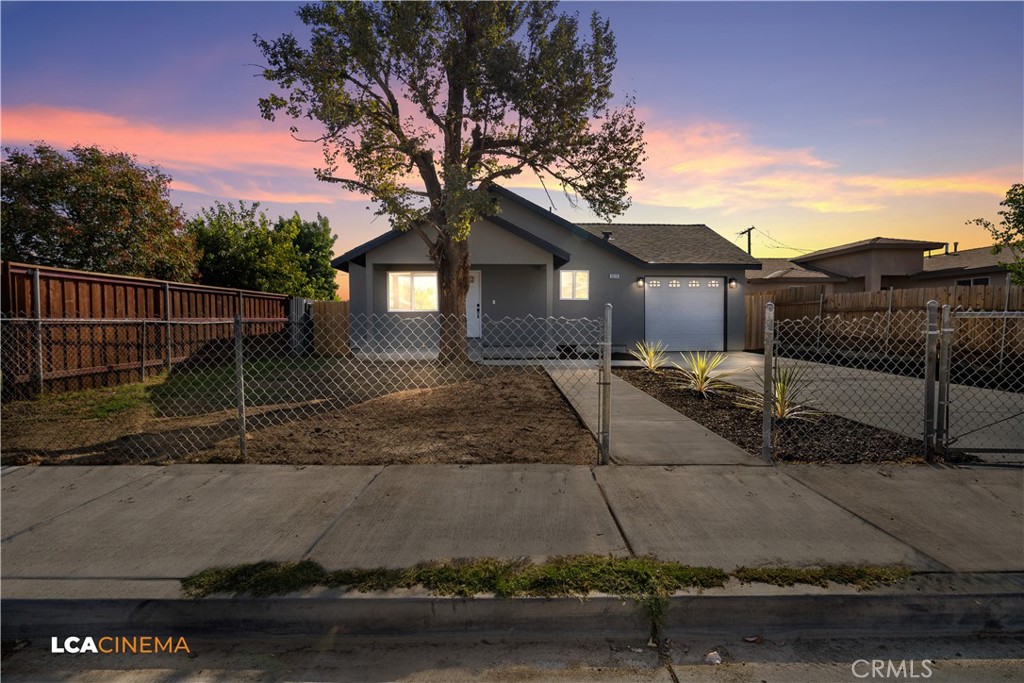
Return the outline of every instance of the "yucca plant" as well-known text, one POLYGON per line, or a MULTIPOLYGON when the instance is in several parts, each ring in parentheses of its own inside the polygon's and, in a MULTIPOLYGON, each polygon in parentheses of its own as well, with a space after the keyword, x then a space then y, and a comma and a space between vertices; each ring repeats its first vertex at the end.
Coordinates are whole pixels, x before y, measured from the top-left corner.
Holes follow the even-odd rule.
POLYGON ((636 348, 629 351, 630 355, 641 362, 646 370, 650 372, 656 372, 668 364, 669 360, 665 352, 666 348, 665 344, 661 341, 651 344, 643 340, 636 343, 636 348))
MULTIPOLYGON (((781 421, 790 420, 803 420, 812 421, 820 417, 822 413, 803 404, 802 392, 806 386, 806 368, 779 365, 772 370, 772 390, 771 395, 773 419, 781 421)), ((736 402, 738 406, 761 412, 764 404, 764 381, 761 375, 754 371, 762 390, 756 394, 745 394, 736 402)))
POLYGON ((734 374, 734 371, 725 371, 715 372, 716 368, 726 359, 725 354, 718 352, 712 355, 708 352, 697 352, 684 355, 685 367, 673 362, 674 367, 682 374, 683 381, 676 384, 677 388, 694 391, 707 398, 710 394, 734 390, 733 386, 720 380, 725 377, 734 374))

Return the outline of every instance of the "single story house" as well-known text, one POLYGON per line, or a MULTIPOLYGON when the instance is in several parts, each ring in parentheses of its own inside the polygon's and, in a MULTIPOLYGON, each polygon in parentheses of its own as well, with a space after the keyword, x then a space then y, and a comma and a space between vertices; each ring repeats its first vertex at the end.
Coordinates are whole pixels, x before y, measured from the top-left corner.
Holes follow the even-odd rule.
POLYGON ((822 285, 826 294, 881 291, 892 287, 897 289, 1004 284, 1008 271, 997 262, 1006 259, 1006 255, 993 255, 990 246, 960 251, 956 242, 951 252, 948 243, 877 237, 817 251, 790 259, 760 259, 762 271, 747 271, 748 292, 769 291, 811 285, 822 285), (932 255, 932 251, 940 250, 944 253, 932 255))
MULTIPOLYGON (((664 342, 670 350, 742 350, 744 343, 746 269, 759 267, 757 261, 704 225, 575 224, 502 187, 493 187, 501 212, 474 223, 469 238, 472 277, 466 305, 468 336, 488 343, 487 324, 507 318, 602 318, 606 302, 613 305, 613 349, 624 352, 640 340, 664 342)), ((351 316, 421 317, 437 310, 436 273, 421 238, 413 233, 392 230, 333 259, 332 266, 349 273, 351 316)))

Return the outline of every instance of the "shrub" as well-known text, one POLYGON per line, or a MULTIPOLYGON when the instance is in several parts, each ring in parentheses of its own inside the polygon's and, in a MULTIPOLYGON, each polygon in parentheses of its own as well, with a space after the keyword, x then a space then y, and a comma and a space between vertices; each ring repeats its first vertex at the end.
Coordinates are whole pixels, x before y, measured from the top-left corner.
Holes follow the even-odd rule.
POLYGON ((673 363, 673 366, 683 375, 683 381, 675 385, 677 388, 694 391, 706 399, 710 394, 734 390, 733 386, 722 381, 721 379, 735 373, 731 371, 715 373, 715 369, 724 361, 725 357, 724 353, 718 352, 713 355, 703 352, 685 354, 686 367, 673 363))
POLYGON ((636 343, 636 348, 629 351, 630 355, 641 362, 646 370, 650 372, 656 372, 668 364, 669 360, 665 352, 666 348, 665 344, 660 341, 651 344, 644 340, 636 343))
MULTIPOLYGON (((794 366, 779 366, 774 367, 772 374, 772 418, 780 421, 791 420, 814 420, 821 416, 820 412, 804 405, 802 393, 806 385, 806 369, 794 366)), ((756 394, 745 394, 735 403, 739 406, 760 412, 763 408, 764 400, 764 380, 754 371, 762 390, 756 394)))

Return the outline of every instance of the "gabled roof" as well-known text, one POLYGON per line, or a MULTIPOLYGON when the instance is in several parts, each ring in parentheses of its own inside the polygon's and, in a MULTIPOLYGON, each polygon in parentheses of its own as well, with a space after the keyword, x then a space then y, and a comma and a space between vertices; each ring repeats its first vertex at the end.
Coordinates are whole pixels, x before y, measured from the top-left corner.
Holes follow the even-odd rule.
POLYGON ((923 252, 944 247, 946 242, 937 242, 879 237, 872 238, 821 250, 790 259, 796 263, 801 264, 822 258, 844 254, 877 249, 901 249, 916 248, 923 252))
MULTIPOLYGON (((407 233, 405 231, 391 230, 331 260, 331 266, 344 272, 348 272, 350 262, 354 262, 358 265, 365 266, 365 257, 368 252, 385 244, 407 233)), ((527 241, 552 254, 555 268, 559 268, 570 260, 570 254, 564 250, 515 225, 508 221, 497 216, 492 216, 485 219, 495 225, 527 241)))
POLYGON ((795 281, 812 283, 833 282, 846 282, 849 278, 822 270, 807 269, 787 259, 777 258, 763 258, 758 260, 762 263, 762 270, 747 270, 746 275, 748 281, 754 280, 795 281))
POLYGON ((942 274, 946 274, 1005 271, 1005 267, 999 265, 999 261, 1009 261, 1013 257, 1005 253, 994 255, 989 246, 958 251, 953 253, 936 255, 924 259, 924 270, 917 277, 932 277, 942 274))
POLYGON ((738 247, 716 233, 704 224, 649 224, 583 223, 578 225, 605 243, 604 233, 611 232, 610 243, 648 264, 745 265, 756 266, 758 261, 738 247))

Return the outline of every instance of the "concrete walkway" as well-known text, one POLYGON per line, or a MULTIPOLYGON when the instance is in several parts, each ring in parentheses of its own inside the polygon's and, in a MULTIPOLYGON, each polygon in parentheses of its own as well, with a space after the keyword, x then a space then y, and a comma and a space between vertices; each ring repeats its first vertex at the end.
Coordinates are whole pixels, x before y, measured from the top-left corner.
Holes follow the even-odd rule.
MULTIPOLYGON (((613 375, 611 379, 611 426, 610 453, 613 463, 636 465, 724 465, 767 466, 765 462, 678 412, 625 381, 613 375)), ((587 384, 579 382, 578 371, 552 370, 547 371, 590 430, 597 434, 598 410, 596 371, 594 380, 587 384)))
POLYGON ((579 554, 644 555, 725 569, 764 564, 809 565, 831 563, 906 564, 921 571, 1024 572, 1024 472, 1016 469, 864 466, 759 468, 724 466, 665 467, 518 465, 356 466, 174 465, 166 467, 10 467, 2 474, 2 598, 179 598, 178 579, 205 568, 266 560, 315 559, 326 567, 400 567, 430 560, 479 557, 532 558, 579 554))

